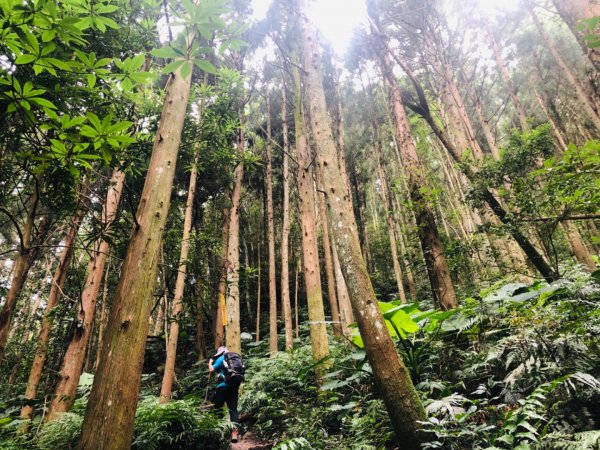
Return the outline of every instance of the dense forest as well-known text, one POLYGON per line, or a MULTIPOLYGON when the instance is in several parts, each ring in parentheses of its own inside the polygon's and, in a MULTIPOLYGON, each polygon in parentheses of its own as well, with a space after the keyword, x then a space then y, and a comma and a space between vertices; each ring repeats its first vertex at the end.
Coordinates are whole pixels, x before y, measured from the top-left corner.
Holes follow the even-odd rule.
MULTIPOLYGON (((571 450, 600 449, 600 4, 595 0, 522 0, 515 2, 472 0, 366 0, 365 16, 342 55, 311 20, 311 0, 274 0, 263 18, 254 14, 251 0, 0 0, 0 449, 404 449, 571 450), (215 350, 222 347, 241 355, 247 370, 239 390, 240 442, 230 442, 237 425, 211 401, 218 384, 212 374, 215 350)), ((342 1, 337 20, 345 20, 342 1)))

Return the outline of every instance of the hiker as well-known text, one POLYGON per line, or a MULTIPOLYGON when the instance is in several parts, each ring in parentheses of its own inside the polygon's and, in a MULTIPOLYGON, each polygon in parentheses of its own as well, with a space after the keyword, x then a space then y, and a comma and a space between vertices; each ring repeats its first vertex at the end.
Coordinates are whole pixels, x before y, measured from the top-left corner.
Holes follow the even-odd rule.
POLYGON ((239 422, 238 403, 239 387, 244 378, 244 373, 245 369, 243 363, 239 354, 231 352, 224 346, 218 348, 217 352, 209 361, 208 366, 210 374, 216 371, 218 375, 217 380, 218 383, 216 393, 213 399, 214 407, 220 411, 226 402, 229 411, 230 421, 234 424, 231 439, 234 443, 238 441, 240 425, 239 422))

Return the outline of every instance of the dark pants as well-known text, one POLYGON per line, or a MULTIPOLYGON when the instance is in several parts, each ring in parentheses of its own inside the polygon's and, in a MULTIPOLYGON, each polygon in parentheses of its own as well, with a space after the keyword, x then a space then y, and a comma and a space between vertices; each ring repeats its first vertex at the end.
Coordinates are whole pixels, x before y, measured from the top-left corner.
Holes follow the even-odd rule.
POLYGON ((239 426, 238 400, 239 392, 239 384, 236 385, 234 385, 223 387, 218 387, 215 395, 213 399, 214 406, 219 410, 223 407, 226 402, 229 411, 230 421, 239 426))

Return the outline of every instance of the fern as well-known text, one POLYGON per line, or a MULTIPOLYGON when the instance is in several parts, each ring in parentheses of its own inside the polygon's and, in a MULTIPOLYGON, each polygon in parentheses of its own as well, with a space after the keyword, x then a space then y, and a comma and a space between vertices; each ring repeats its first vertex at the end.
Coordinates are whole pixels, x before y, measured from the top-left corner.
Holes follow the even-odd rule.
POLYGON ((295 438, 287 439, 277 444, 272 450, 313 450, 314 448, 309 441, 304 438, 300 437, 301 438, 295 438))
POLYGON ((525 399, 518 401, 520 406, 516 409, 508 412, 505 417, 505 422, 494 442, 495 446, 517 449, 527 449, 531 445, 540 441, 540 437, 546 433, 552 420, 547 415, 547 408, 545 404, 549 395, 561 385, 565 385, 571 389, 575 389, 575 382, 596 389, 600 388, 600 382, 588 374, 576 373, 561 377, 539 386, 525 399))

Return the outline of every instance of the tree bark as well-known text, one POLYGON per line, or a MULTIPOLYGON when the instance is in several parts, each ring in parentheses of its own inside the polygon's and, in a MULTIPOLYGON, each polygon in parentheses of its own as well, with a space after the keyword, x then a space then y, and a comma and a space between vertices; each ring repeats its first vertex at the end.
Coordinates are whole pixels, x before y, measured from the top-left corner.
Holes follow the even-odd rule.
MULTIPOLYGON (((225 341, 228 348, 231 352, 241 353, 240 307, 239 272, 239 212, 243 178, 244 176, 244 165, 240 162, 235 169, 234 174, 234 187, 232 195, 232 202, 230 212, 227 261, 227 283, 228 291, 226 301, 226 318, 225 341)), ((241 154, 243 152, 245 143, 244 122, 243 112, 240 112, 240 128, 238 131, 237 151, 241 154)))
POLYGON ((289 271, 289 246, 290 224, 289 197, 289 153, 290 151, 289 144, 287 114, 287 99, 285 81, 284 75, 282 71, 282 109, 281 113, 283 141, 283 213, 282 224, 281 247, 281 302, 283 310, 285 328, 286 350, 292 349, 293 343, 293 329, 291 311, 289 271))
POLYGON ((256 319, 256 342, 258 343, 260 340, 260 325, 261 303, 261 251, 260 253, 261 246, 259 240, 257 251, 257 296, 256 319))
POLYGON ((562 222, 562 225, 564 230, 569 244, 574 255, 578 262, 591 271, 596 270, 596 263, 587 249, 581 237, 581 235, 576 225, 568 221, 562 222))
MULTIPOLYGON (((82 371, 89 339, 93 329, 97 298, 102 280, 109 244, 101 236, 94 245, 86 270, 87 276, 81 297, 81 303, 78 309, 78 326, 70 341, 64 356, 62 366, 59 375, 59 380, 54 392, 46 420, 54 420, 58 414, 69 410, 75 400, 77 388, 82 371)), ((104 233, 108 232, 116 215, 122 192, 125 176, 123 172, 115 169, 111 178, 102 215, 102 224, 104 233)))
POLYGON ((387 330, 372 287, 361 252, 356 223, 353 213, 352 201, 344 184, 337 160, 337 151, 332 132, 332 125, 327 113, 323 84, 320 50, 315 30, 306 18, 304 0, 297 0, 302 28, 302 37, 301 42, 304 59, 306 97, 310 112, 310 121, 318 151, 317 154, 322 172, 324 189, 327 193, 329 222, 331 226, 338 250, 354 311, 376 383, 379 388, 398 440, 403 442, 403 448, 407 450, 416 450, 420 448, 420 438, 418 434, 419 421, 424 420, 426 415, 406 368, 398 357, 394 344, 387 330))
MULTIPOLYGON (((136 408, 139 396, 140 378, 148 330, 148 320, 152 305, 152 294, 156 280, 160 246, 169 208, 175 168, 190 91, 191 73, 183 78, 179 69, 170 75, 165 99, 142 194, 136 215, 136 224, 133 230, 115 295, 101 355, 101 360, 86 409, 79 446, 80 450, 111 449, 128 449, 131 444, 136 408)), ((188 44, 193 41, 194 36, 188 36, 188 44)))
POLYGON ((184 293, 190 242, 190 236, 192 224, 193 206, 196 191, 197 169, 197 160, 195 160, 191 170, 184 221, 178 269, 176 281, 175 294, 173 299, 172 314, 170 321, 169 339, 167 345, 165 368, 161 387, 160 398, 160 403, 167 403, 171 400, 172 386, 175 376, 175 364, 176 360, 179 331, 179 322, 182 318, 183 306, 183 297, 184 293))
POLYGON ((94 368, 96 372, 99 365, 100 359, 100 350, 102 347, 104 339, 104 331, 106 327, 108 318, 108 287, 110 268, 110 258, 104 275, 104 285, 102 299, 100 320, 98 330, 98 339, 96 357, 94 368))
POLYGON ((518 120, 522 130, 524 131, 529 129, 529 125, 527 119, 524 109, 517 95, 517 92, 513 84, 500 48, 492 32, 488 31, 487 36, 490 48, 491 48, 497 67, 516 112, 518 120))
POLYGON ((219 285, 218 283, 216 310, 214 324, 214 348, 217 349, 225 344, 225 327, 227 324, 226 301, 227 289, 229 236, 230 230, 231 208, 224 208, 223 213, 223 221, 222 242, 220 260, 219 285))
POLYGON ((339 335, 342 331, 338 301, 336 293, 336 285, 332 258, 330 237, 329 230, 329 226, 327 222, 327 217, 325 199, 321 194, 323 193, 320 171, 317 171, 317 199, 321 221, 321 225, 323 240, 323 245, 328 293, 328 298, 333 326, 334 332, 339 335))
POLYGON ((44 241, 51 225, 51 218, 50 214, 44 216, 39 225, 37 233, 35 233, 34 227, 39 205, 38 188, 36 179, 34 191, 30 200, 26 222, 21 234, 21 244, 14 263, 10 287, 0 313, 0 363, 4 359, 6 347, 11 329, 12 325, 13 312, 20 293, 25 283, 30 269, 34 262, 39 256, 41 252, 41 248, 40 244, 44 241))
MULTIPOLYGON (((325 321, 317 241, 317 232, 315 214, 313 178, 313 160, 310 153, 304 119, 304 112, 301 97, 301 76, 299 68, 295 63, 292 68, 292 74, 294 82, 294 114, 297 160, 298 166, 296 176, 298 191, 302 241, 302 257, 305 287, 307 297, 312 353, 314 360, 319 361, 329 355, 329 347, 325 321)), ((348 193, 346 182, 341 177, 345 189, 348 193)))
POLYGON ((456 295, 444 253, 433 210, 427 201, 422 192, 426 185, 423 172, 410 131, 408 120, 403 107, 399 89, 396 81, 391 71, 389 52, 381 56, 381 62, 388 91, 390 106, 393 112, 394 124, 394 130, 408 178, 408 192, 413 205, 419 238, 435 302, 443 310, 451 309, 457 306, 456 295))
POLYGON ((534 87, 534 93, 537 101, 544 114, 548 119, 559 145, 559 149, 560 149, 558 153, 560 154, 567 148, 567 144, 565 140, 562 135, 562 133, 554 120, 548 110, 546 106, 541 97, 534 87))
MULTIPOLYGON (((58 304, 62 295, 62 289, 68 274, 68 268, 74 253, 74 249, 79 229, 85 212, 84 209, 79 209, 73 218, 65 240, 64 247, 60 257, 59 263, 52 279, 50 291, 47 299, 43 317, 41 322, 39 334, 33 361, 28 380, 24 397, 25 403, 21 410, 20 416, 22 420, 28 421, 32 418, 34 409, 32 403, 36 398, 38 388, 46 361, 48 346, 52 330, 54 315, 53 316, 54 309, 58 304)), ((28 431, 30 423, 26 421, 20 431, 25 433, 28 431)))
POLYGON ((272 166, 272 148, 271 131, 270 106, 268 87, 265 98, 266 104, 267 138, 266 147, 266 168, 265 185, 267 201, 267 227, 268 249, 269 271, 269 332, 269 348, 271 357, 275 356, 278 351, 277 314, 276 270, 275 238, 274 223, 273 198, 273 190, 272 185, 273 181, 272 166))
POLYGON ((331 249, 333 257, 334 270, 336 282, 336 286, 338 301, 340 317, 342 324, 342 330, 345 335, 350 335, 351 331, 349 327, 354 321, 354 318, 352 310, 352 306, 349 295, 348 289, 341 266, 335 241, 335 239, 331 239, 331 249))
POLYGON ((394 214, 390 201, 387 176, 384 171, 381 160, 382 158, 381 154, 380 143, 376 143, 378 150, 378 165, 379 177, 381 181, 381 195, 386 213, 386 221, 393 265, 395 277, 397 285, 398 293, 400 300, 403 304, 407 302, 406 295, 403 284, 403 276, 398 254, 396 234, 393 214, 394 214))

